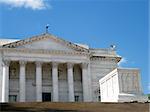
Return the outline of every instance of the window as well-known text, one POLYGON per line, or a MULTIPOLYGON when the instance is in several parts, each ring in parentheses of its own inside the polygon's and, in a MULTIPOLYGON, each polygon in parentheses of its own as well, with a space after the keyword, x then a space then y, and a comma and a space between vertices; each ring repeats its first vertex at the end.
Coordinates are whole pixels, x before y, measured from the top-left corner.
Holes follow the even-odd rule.
POLYGON ((16 102, 17 100, 17 95, 9 95, 9 102, 16 102))
POLYGON ((99 88, 98 93, 99 97, 98 95, 98 101, 101 101, 101 95, 100 97, 101 92, 99 88))
POLYGON ((101 96, 98 96, 98 101, 101 101, 101 96))
POLYGON ((79 100, 79 96, 75 96, 75 102, 78 102, 79 100))

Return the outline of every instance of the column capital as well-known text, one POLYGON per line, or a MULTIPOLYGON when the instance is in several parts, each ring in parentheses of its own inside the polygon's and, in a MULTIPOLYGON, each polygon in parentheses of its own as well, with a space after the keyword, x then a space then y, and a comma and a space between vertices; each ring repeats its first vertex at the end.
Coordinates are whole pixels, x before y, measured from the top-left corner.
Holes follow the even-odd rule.
POLYGON ((58 62, 52 62, 52 67, 55 68, 58 66, 58 62))
POLYGON ((43 62, 39 61, 36 61, 35 63, 37 67, 40 67, 41 66, 43 62))
POLYGON ((10 65, 10 61, 8 60, 3 60, 3 65, 9 66, 10 65))
POLYGON ((25 61, 19 61, 19 63, 21 66, 25 66, 27 62, 25 61))
POLYGON ((73 68, 73 65, 75 64, 71 63, 67 63, 67 68, 70 69, 68 68, 73 68))
POLYGON ((82 63, 81 65, 83 69, 84 67, 84 69, 88 67, 88 63, 84 62, 86 63, 82 63))

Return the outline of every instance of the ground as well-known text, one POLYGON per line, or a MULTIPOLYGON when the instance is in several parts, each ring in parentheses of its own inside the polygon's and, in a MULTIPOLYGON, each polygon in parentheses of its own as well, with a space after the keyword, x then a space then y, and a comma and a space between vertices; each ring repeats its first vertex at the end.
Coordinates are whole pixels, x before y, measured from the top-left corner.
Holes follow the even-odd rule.
POLYGON ((2 103, 1 106, 1 112, 38 112, 36 111, 41 112, 149 112, 149 103, 59 103, 41 102, 35 103, 36 102, 32 103, 2 103))

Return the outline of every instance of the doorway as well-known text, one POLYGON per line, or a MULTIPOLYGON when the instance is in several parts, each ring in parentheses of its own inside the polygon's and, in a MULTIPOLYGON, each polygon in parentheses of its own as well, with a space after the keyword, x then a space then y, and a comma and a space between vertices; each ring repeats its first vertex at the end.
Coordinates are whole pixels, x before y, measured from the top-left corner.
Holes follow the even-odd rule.
POLYGON ((51 93, 42 93, 42 100, 43 102, 50 101, 51 101, 51 93))

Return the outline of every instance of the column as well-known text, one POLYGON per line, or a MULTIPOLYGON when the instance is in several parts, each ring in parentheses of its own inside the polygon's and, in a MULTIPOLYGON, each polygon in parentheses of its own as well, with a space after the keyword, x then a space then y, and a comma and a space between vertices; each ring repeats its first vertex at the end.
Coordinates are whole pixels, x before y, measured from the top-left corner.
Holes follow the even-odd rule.
POLYGON ((83 92, 83 101, 85 102, 89 102, 90 100, 89 101, 89 96, 88 83, 89 82, 88 79, 88 63, 82 63, 82 78, 83 92))
POLYGON ((90 67, 91 67, 89 62, 88 67, 88 75, 89 83, 88 81, 89 85, 88 83, 89 87, 88 85, 89 91, 89 101, 92 101, 92 88, 91 75, 91 71, 90 67))
POLYGON ((38 102, 42 102, 42 64, 43 63, 39 62, 34 63, 36 64, 36 101, 38 102))
POLYGON ((26 98, 26 82, 25 69, 26 62, 25 61, 21 61, 19 62, 20 66, 20 70, 19 81, 19 85, 20 89, 19 87, 20 98, 20 102, 25 102, 26 98))
POLYGON ((68 84, 69 98, 69 102, 74 102, 74 86, 73 73, 73 64, 72 63, 68 63, 67 66, 67 72, 68 80, 68 84))
POLYGON ((54 62, 52 62, 52 79, 53 93, 53 102, 58 102, 59 98, 58 91, 58 63, 54 62))
POLYGON ((8 102, 9 100, 9 66, 10 62, 8 61, 3 61, 3 74, 2 87, 2 102, 8 102))

